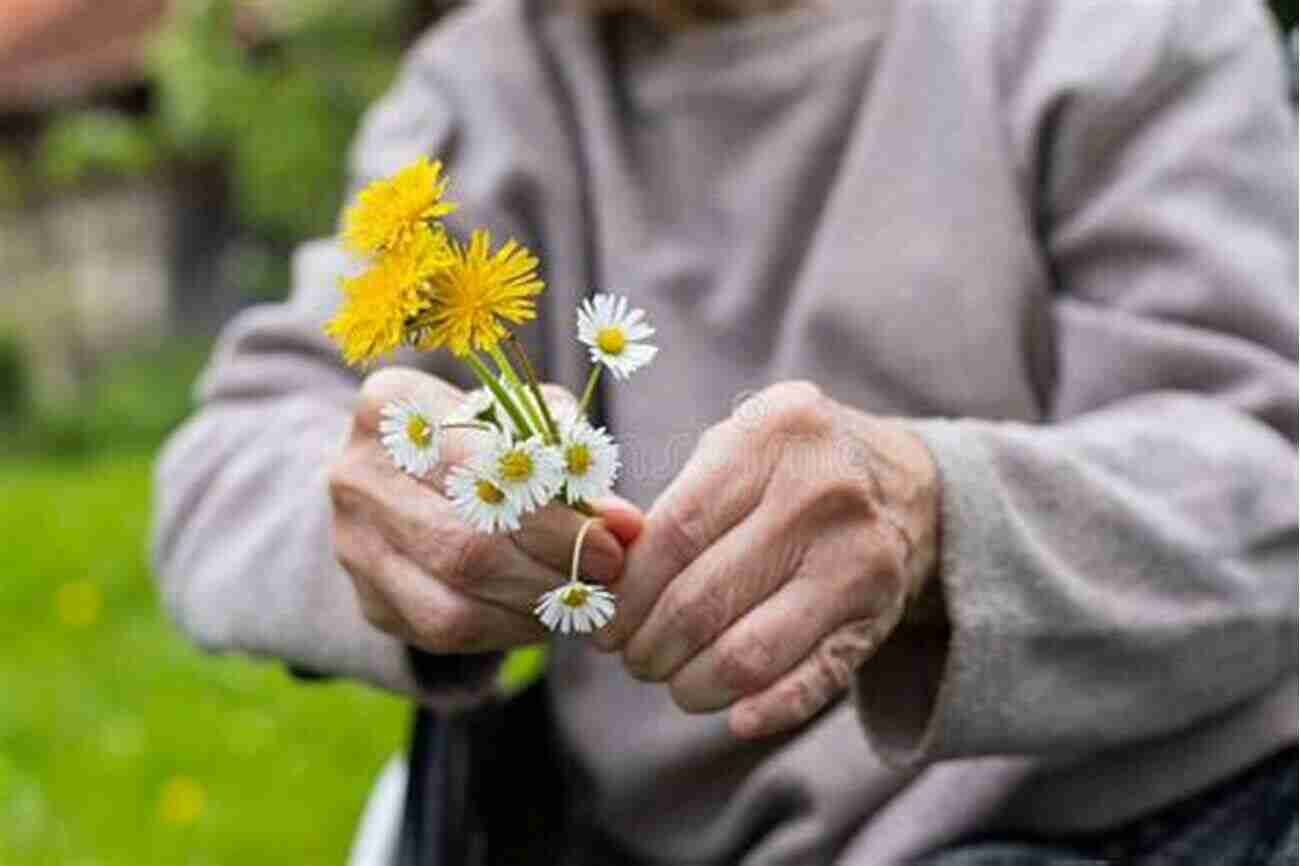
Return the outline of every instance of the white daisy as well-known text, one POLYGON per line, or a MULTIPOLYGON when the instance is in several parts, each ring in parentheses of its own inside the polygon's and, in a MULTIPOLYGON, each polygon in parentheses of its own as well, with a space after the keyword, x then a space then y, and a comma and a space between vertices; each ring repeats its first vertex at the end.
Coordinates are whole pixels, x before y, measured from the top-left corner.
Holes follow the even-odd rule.
POLYGON ((438 424, 430 407, 424 402, 413 399, 400 399, 386 403, 382 408, 379 429, 381 442, 394 463, 403 471, 417 477, 425 476, 437 463, 439 458, 439 433, 438 424))
POLYGON ((578 311, 578 339, 588 346, 592 362, 604 364, 616 378, 623 378, 651 361, 657 352, 657 347, 641 342, 656 332, 644 320, 645 312, 641 309, 628 310, 628 302, 625 297, 604 293, 600 293, 582 303, 578 311))
POLYGON ((615 612, 615 595, 602 587, 574 580, 542 595, 533 612, 548 629, 564 634, 575 633, 585 633, 601 628, 611 620, 615 612))
POLYGON ((486 387, 480 387, 467 393, 463 399, 447 416, 444 420, 445 424, 466 424, 478 421, 480 415, 494 408, 495 402, 491 393, 486 387))
POLYGON ((620 467, 618 446, 603 428, 593 428, 585 419, 575 418, 564 424, 560 447, 565 460, 565 493, 567 501, 572 503, 585 499, 593 499, 607 494, 611 491, 620 467))
POLYGON ((452 468, 446 482, 447 495, 461 519, 479 531, 490 532, 520 529, 520 510, 516 501, 505 492, 491 477, 491 466, 480 458, 452 468))
POLYGON ((491 480, 514 501, 520 513, 527 513, 548 503, 559 491, 564 481, 564 458, 558 448, 546 445, 538 436, 515 442, 509 434, 497 434, 490 455, 491 480))

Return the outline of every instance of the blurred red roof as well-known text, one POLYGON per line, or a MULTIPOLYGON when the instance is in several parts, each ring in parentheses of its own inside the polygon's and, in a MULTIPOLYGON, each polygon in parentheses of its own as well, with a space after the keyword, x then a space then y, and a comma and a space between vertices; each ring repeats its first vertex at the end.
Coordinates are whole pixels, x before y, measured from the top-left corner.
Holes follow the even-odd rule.
POLYGON ((62 101, 80 98, 105 86, 132 81, 138 77, 144 40, 166 9, 167 0, 0 0, 0 111, 43 107, 62 101))

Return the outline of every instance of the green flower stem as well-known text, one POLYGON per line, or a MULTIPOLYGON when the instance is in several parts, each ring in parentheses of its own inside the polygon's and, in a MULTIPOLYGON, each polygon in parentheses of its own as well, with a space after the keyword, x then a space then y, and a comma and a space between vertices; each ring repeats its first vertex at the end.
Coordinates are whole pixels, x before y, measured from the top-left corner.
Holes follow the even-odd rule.
POLYGON ((442 423, 438 425, 440 430, 469 429, 486 432, 494 432, 495 428, 488 424, 480 422, 458 422, 454 423, 442 423))
POLYGON ((580 401, 579 408, 580 415, 584 418, 588 416, 588 411, 596 389, 603 368, 603 364, 595 364, 592 369, 580 401))
POLYGON ((508 358, 498 344, 491 347, 489 352, 496 363, 498 368, 512 387, 523 411, 527 415, 530 422, 530 429, 536 432, 541 431, 545 439, 547 429, 537 411, 530 401, 525 398, 525 387, 508 358))
POLYGON ((529 387, 543 416, 547 433, 552 444, 560 444, 561 439, 558 427, 541 391, 533 368, 521 344, 511 335, 508 339, 515 350, 524 369, 529 387))
POLYGON ((506 411, 519 430, 534 432, 527 420, 521 412, 512 398, 478 355, 472 351, 461 358, 506 411))

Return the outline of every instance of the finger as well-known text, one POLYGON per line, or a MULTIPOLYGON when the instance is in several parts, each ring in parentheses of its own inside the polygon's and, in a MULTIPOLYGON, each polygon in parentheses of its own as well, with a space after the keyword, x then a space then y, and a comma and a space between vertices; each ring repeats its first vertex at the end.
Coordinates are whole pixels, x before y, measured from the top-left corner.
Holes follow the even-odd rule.
POLYGON ((871 605, 853 597, 861 594, 859 582, 849 575, 813 574, 810 568, 739 619, 718 638, 685 663, 672 675, 670 686, 675 703, 688 712, 713 712, 766 688, 808 656, 822 638, 851 621, 874 621, 877 615, 871 612, 871 605))
POLYGON ((443 418, 464 399, 464 393, 447 382, 415 369, 395 367, 382 369, 368 377, 362 385, 361 401, 354 415, 352 438, 365 442, 365 453, 370 461, 381 469, 381 474, 388 482, 410 486, 412 482, 439 492, 443 491, 447 474, 451 467, 468 459, 482 447, 484 433, 464 429, 444 430, 439 435, 439 463, 421 478, 415 478, 399 468, 381 442, 380 429, 384 406, 396 400, 412 400, 425 407, 435 421, 443 418))
MULTIPOLYGON (((352 547, 363 552, 379 543, 397 552, 423 569, 425 582, 442 581, 469 596, 508 607, 521 613, 530 613, 540 595, 565 581, 565 573, 527 556, 509 536, 479 533, 459 519, 451 503, 410 477, 377 477, 373 466, 348 464, 332 473, 331 488, 336 514, 336 531, 350 534, 352 547)), ((360 554, 364 562, 377 554, 371 551, 360 554)))
POLYGON ((533 616, 470 597, 439 581, 430 580, 420 567, 394 550, 383 556, 370 576, 370 583, 390 600, 391 607, 399 614, 403 640, 434 653, 470 653, 504 649, 544 639, 548 633, 533 616))
POLYGON ((853 677, 898 622, 902 611, 901 603, 891 608, 885 616, 863 619, 842 626, 823 639, 809 656, 764 691, 741 700, 732 706, 728 719, 731 730, 738 737, 750 739, 787 732, 807 722, 849 688, 853 677))
POLYGON ((488 433, 474 430, 460 429, 450 429, 439 432, 439 460, 427 473, 418 477, 404 471, 395 462, 383 445, 378 434, 365 433, 366 441, 361 447, 365 459, 374 469, 377 481, 409 494, 415 490, 426 496, 432 493, 444 498, 447 478, 452 468, 467 461, 483 449, 488 433))
POLYGON ((729 727, 740 738, 754 738, 787 732, 807 722, 848 689, 855 674, 880 644, 883 629, 879 621, 867 619, 845 625, 823 640, 812 654, 763 692, 744 698, 733 706, 729 714, 729 727))
MULTIPOLYGON (((581 528, 590 518, 561 503, 553 503, 524 517, 520 529, 510 534, 516 545, 529 558, 567 576, 571 569, 575 542, 581 528)), ((621 576, 624 565, 624 549, 618 538, 605 526, 603 520, 597 519, 584 538, 579 564, 580 576, 602 584, 614 583, 621 576)))
POLYGON ((558 422, 576 416, 579 402, 569 390, 559 385, 548 383, 540 385, 541 391, 554 420, 558 422))
MULTIPOLYGON (((448 501, 426 495, 419 501, 405 500, 394 505, 385 535, 396 549, 426 571, 426 578, 440 581, 475 599, 501 605, 516 612, 530 614, 541 595, 565 582, 568 571, 556 568, 529 555, 510 535, 482 533, 461 522, 448 501)), ((621 568, 621 548, 611 541, 615 552, 617 568, 621 568)), ((607 560, 595 560, 605 569, 607 560)))
POLYGON ((393 607, 388 598, 375 587, 369 576, 344 565, 344 569, 349 575, 363 615, 369 623, 382 631, 395 635, 404 628, 397 610, 393 607))
POLYGON ((592 501, 589 504, 600 517, 604 525, 618 540, 625 549, 632 544, 643 530, 645 519, 642 510, 629 501, 614 495, 609 495, 592 501))
POLYGON ((445 381, 416 369, 401 367, 391 367, 382 369, 368 376, 361 386, 361 403, 355 417, 359 427, 366 432, 378 431, 381 409, 386 403, 402 399, 413 399, 427 406, 441 419, 464 399, 464 393, 445 381))
POLYGON ((789 531, 789 522, 770 509, 760 509, 725 535, 668 584, 635 634, 627 642, 623 651, 625 667, 636 677, 657 682, 669 679, 681 665, 705 647, 715 642, 729 626, 765 599, 799 571, 805 552, 799 533, 789 531))
POLYGON ((636 543, 629 549, 625 580, 622 585, 619 609, 612 623, 595 636, 596 646, 608 650, 618 649, 636 632, 667 584, 702 553, 745 517, 761 500, 773 460, 763 454, 764 448, 745 448, 745 431, 738 425, 725 422, 706 432, 686 466, 653 506, 636 543))
POLYGON ((366 620, 381 630, 395 635, 402 630, 401 620, 388 598, 375 587, 369 576, 388 549, 380 534, 365 529, 353 521, 343 520, 334 522, 331 534, 331 541, 335 558, 349 577, 356 593, 362 613, 366 620))

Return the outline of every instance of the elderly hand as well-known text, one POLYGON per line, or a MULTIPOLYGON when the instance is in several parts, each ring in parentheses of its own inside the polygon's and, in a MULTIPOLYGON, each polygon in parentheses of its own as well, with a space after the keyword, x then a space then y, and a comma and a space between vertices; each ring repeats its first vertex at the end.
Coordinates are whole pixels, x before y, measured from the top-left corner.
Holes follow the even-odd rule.
POLYGON ((926 446, 898 421, 870 416, 829 399, 808 383, 784 383, 769 388, 739 406, 732 416, 706 432, 688 464, 652 508, 640 538, 630 550, 616 619, 595 638, 604 649, 621 649, 627 669, 640 679, 668 682, 675 702, 687 712, 710 712, 730 707, 729 724, 737 736, 754 737, 782 732, 804 723, 848 687, 852 675, 899 623, 909 599, 917 595, 936 567, 938 482, 936 468, 926 446))
MULTIPOLYGON (((459 404, 465 394, 445 382, 413 369, 379 370, 365 381, 345 449, 329 469, 329 485, 334 509, 333 530, 336 556, 351 577, 366 620, 408 643, 434 653, 474 653, 542 641, 549 634, 531 613, 540 595, 566 581, 576 534, 586 518, 569 508, 555 503, 525 517, 520 532, 488 534, 477 532, 460 520, 441 491, 449 467, 469 457, 468 431, 450 430, 444 433, 441 462, 427 479, 417 479, 398 470, 382 447, 378 433, 381 406, 394 399, 417 396, 444 416, 459 404)), ((582 574, 606 585, 619 579, 624 563, 623 547, 640 531, 641 512, 619 499, 593 503, 603 519, 587 532, 581 560, 582 574)), ((573 398, 559 388, 548 388, 547 399, 554 406, 573 398)))

